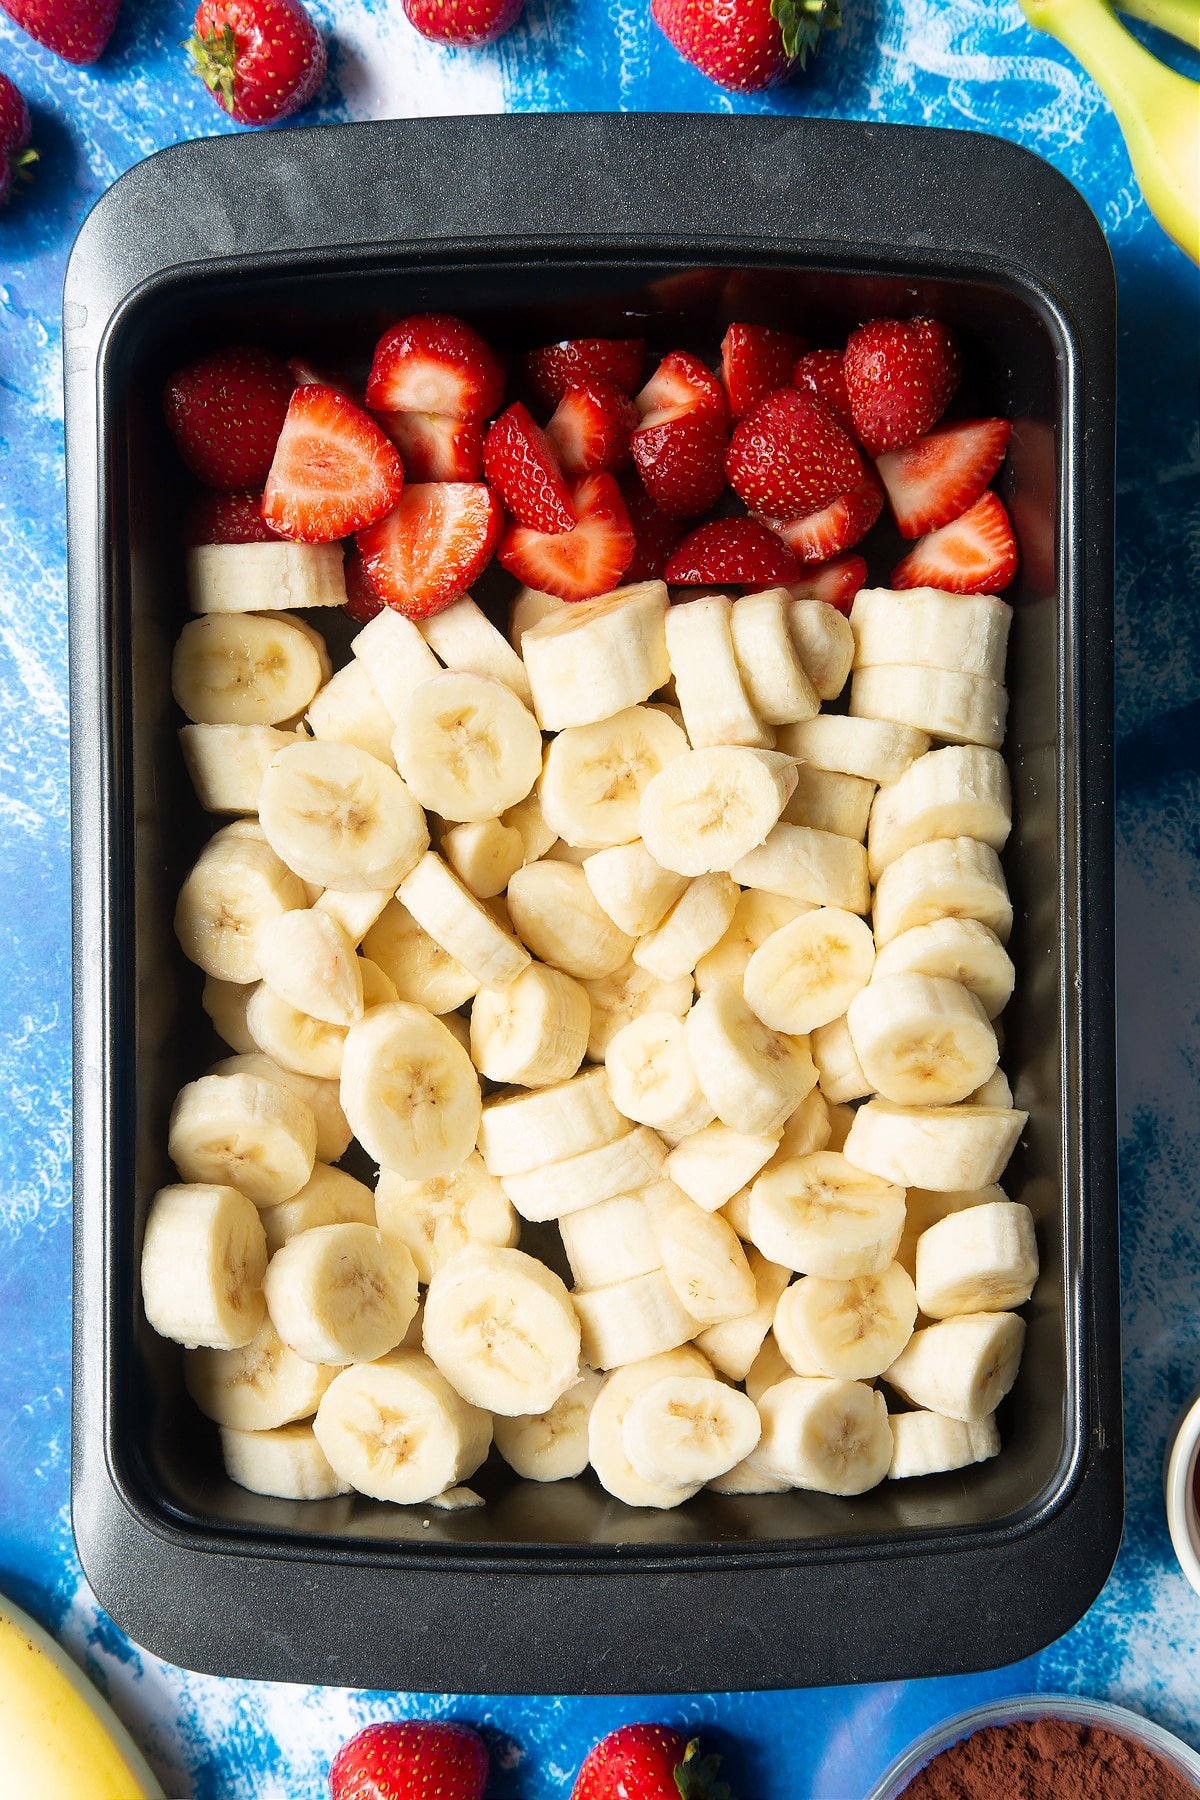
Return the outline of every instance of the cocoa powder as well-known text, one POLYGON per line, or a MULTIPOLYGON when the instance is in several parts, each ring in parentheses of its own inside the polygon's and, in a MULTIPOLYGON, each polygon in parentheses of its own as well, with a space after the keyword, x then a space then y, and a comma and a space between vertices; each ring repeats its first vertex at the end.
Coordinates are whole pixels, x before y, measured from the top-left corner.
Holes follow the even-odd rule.
POLYGON ((938 1754, 904 1789, 904 1800, 1195 1800, 1197 1790, 1144 1746, 1111 1730, 1050 1717, 1035 1721, 985 1727, 938 1754))

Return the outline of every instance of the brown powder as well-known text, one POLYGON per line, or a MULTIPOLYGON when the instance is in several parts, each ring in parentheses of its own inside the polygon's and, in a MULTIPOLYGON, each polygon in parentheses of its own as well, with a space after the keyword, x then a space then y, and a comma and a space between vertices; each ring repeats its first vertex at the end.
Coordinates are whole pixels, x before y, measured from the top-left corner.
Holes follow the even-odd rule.
POLYGON ((1152 1751, 1113 1731, 1050 1717, 1041 1720, 982 1728, 938 1755, 904 1788, 904 1800, 1194 1800, 1198 1790, 1171 1769, 1152 1751))

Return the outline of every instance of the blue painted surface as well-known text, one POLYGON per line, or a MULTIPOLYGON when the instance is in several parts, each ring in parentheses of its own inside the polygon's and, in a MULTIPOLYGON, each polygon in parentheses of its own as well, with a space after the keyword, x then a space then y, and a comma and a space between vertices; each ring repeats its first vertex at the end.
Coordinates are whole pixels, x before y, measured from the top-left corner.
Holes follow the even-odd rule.
POLYGON ((1011 0, 843 0, 848 23, 807 76, 782 94, 732 101, 680 61, 652 27, 644 0, 532 0, 524 21, 501 45, 472 55, 439 51, 413 35, 394 0, 320 0, 312 9, 332 37, 331 77, 311 122, 421 113, 598 109, 792 112, 965 127, 1011 136, 1050 159, 1087 194, 1113 244, 1121 293, 1117 606, 1119 1008, 1129 1509, 1124 1548, 1104 1594, 1077 1628, 1030 1663, 978 1677, 863 1688, 638 1700, 446 1698, 361 1694, 212 1680, 163 1665, 126 1643, 81 1584, 68 1518, 70 1068, 66 627, 58 296, 68 246, 89 205, 128 164, 173 141, 232 128, 182 68, 190 10, 178 0, 127 0, 112 47, 99 68, 77 72, 37 49, 0 16, 0 64, 30 97, 42 158, 36 187, 0 216, 0 1133, 0 1585, 66 1638, 142 1741, 170 1794, 204 1800, 319 1800, 335 1745, 366 1719, 438 1710, 494 1732, 497 1800, 561 1800, 588 1742, 621 1719, 655 1715, 714 1730, 745 1800, 860 1800, 888 1761, 926 1725, 988 1697, 1035 1688, 1106 1696, 1148 1712, 1200 1747, 1200 1605, 1172 1561, 1161 1500, 1160 1464, 1173 1418, 1200 1379, 1200 1108, 1195 1101, 1200 1041, 1200 439, 1195 408, 1200 280, 1144 209, 1110 113, 1093 86, 1055 45, 1028 30, 1011 0))

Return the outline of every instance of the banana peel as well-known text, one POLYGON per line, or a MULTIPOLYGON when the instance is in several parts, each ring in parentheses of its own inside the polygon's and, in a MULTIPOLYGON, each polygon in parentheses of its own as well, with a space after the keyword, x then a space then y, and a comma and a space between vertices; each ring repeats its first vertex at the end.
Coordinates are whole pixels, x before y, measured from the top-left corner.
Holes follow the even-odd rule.
MULTIPOLYGON (((1192 260, 1200 263, 1200 84, 1164 65, 1120 24, 1105 0, 1019 0, 1030 24, 1052 35, 1072 53, 1107 95, 1125 139, 1133 168, 1147 204, 1169 235, 1192 260)), ((1133 11, 1182 37, 1189 28, 1191 9, 1184 0, 1134 0, 1133 11)))

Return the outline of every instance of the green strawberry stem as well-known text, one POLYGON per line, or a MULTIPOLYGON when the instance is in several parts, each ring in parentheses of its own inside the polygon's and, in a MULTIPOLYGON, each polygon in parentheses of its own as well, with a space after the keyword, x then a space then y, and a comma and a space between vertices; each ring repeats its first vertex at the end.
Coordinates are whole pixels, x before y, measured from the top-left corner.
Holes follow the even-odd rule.
POLYGON ((10 156, 10 167, 15 181, 28 181, 32 179, 34 171, 33 166, 38 161, 39 153, 36 148, 29 147, 10 156))
POLYGON ((232 106, 237 56, 237 41, 232 27, 227 24, 219 32, 207 36, 197 33, 187 40, 184 46, 191 53, 196 70, 209 90, 214 93, 227 110, 232 106))
POLYGON ((727 1783, 716 1780, 721 1757, 715 1753, 701 1759, 698 1739, 692 1739, 688 1744, 681 1762, 674 1771, 674 1779, 682 1800, 733 1800, 727 1783))
POLYGON ((1194 50, 1200 50, 1200 5, 1197 0, 1117 0, 1119 10, 1141 21, 1175 36, 1194 50))
POLYGON ((809 53, 816 53, 820 46, 824 32, 841 24, 839 0, 771 0, 770 14, 780 26, 784 53, 790 60, 797 61, 802 69, 806 66, 809 53))

